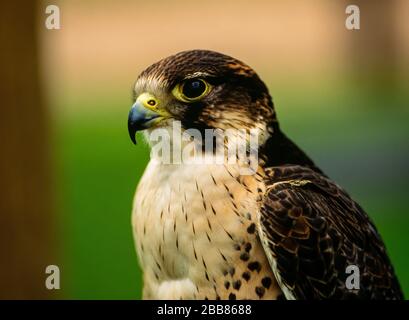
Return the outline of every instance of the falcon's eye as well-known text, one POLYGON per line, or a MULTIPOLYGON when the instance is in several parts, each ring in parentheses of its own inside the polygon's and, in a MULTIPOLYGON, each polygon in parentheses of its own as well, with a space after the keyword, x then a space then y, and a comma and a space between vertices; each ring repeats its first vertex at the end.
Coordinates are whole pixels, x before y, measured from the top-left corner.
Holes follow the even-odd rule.
POLYGON ((205 82, 199 79, 191 79, 193 80, 188 80, 184 82, 181 88, 181 91, 184 96, 189 99, 194 99, 199 97, 206 91, 206 87, 207 87, 205 82))
POLYGON ((210 89, 210 85, 205 81, 201 79, 190 79, 186 80, 179 84, 174 88, 172 92, 175 97, 179 100, 186 102, 191 102, 196 101, 204 97, 208 93, 210 89))

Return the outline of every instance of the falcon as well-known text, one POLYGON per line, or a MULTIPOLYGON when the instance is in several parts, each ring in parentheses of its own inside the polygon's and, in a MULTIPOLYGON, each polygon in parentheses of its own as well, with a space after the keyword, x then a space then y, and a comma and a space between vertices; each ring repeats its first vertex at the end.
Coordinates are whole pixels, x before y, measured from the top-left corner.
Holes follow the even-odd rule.
MULTIPOLYGON (((204 50, 191 50, 170 56, 150 66, 139 75, 134 86, 134 103, 129 113, 128 130, 133 143, 137 131, 144 130, 147 135, 159 129, 170 131, 175 122, 180 122, 180 130, 170 135, 168 141, 171 147, 176 145, 175 137, 193 128, 203 133, 207 129, 220 130, 258 130, 258 162, 253 174, 242 174, 240 162, 168 163, 152 157, 138 185, 133 204, 132 223, 135 242, 140 264, 143 270, 143 299, 150 299, 373 299, 404 299, 400 286, 380 235, 365 211, 339 186, 320 170, 309 157, 281 131, 271 97, 266 86, 253 69, 240 61, 220 53, 204 50), (350 276, 356 277, 351 287, 350 276), (356 273, 352 276, 350 268, 356 273)), ((214 149, 206 150, 210 157, 214 156, 214 149)))

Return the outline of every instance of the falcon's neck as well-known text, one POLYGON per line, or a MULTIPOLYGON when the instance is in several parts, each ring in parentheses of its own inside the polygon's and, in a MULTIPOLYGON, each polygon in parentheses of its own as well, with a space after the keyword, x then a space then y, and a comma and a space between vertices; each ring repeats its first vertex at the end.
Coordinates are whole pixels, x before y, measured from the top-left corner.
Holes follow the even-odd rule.
POLYGON ((278 129, 270 136, 264 145, 260 150, 261 154, 265 161, 265 166, 269 167, 272 166, 277 166, 288 165, 288 164, 304 166, 312 169, 317 172, 322 173, 322 172, 306 154, 304 151, 303 151, 292 141, 283 133, 278 129))

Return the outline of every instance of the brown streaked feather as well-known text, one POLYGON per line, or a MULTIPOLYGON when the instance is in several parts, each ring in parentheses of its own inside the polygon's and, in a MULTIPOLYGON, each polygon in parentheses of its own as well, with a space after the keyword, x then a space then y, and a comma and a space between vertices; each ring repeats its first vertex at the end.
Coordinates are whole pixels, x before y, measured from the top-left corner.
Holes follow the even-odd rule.
POLYGON ((287 298, 304 299, 343 299, 347 298, 370 299, 403 299, 403 295, 391 264, 386 253, 385 247, 375 227, 361 207, 357 204, 337 185, 321 174, 308 168, 295 165, 272 167, 266 182, 267 188, 260 214, 260 237, 280 284, 287 298), (345 273, 347 265, 357 265, 360 271, 360 290, 350 290, 346 288, 345 281, 349 274, 345 273))

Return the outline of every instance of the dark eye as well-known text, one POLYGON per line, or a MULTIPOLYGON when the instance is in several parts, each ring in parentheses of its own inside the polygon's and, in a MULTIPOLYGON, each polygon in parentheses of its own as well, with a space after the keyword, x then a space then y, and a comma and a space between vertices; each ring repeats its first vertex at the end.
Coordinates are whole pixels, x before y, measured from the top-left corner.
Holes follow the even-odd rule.
POLYGON ((175 87, 172 91, 173 94, 178 100, 186 102, 193 102, 199 100, 209 93, 211 87, 205 80, 196 78, 194 79, 188 79, 182 82, 175 86, 175 87))
POLYGON ((184 102, 193 102, 201 99, 209 93, 211 89, 211 86, 205 80, 197 78, 192 79, 188 79, 178 84, 173 88, 172 93, 175 97, 177 99, 184 102))
POLYGON ((192 79, 184 82, 182 88, 182 93, 186 98, 190 99, 194 99, 199 97, 206 91, 207 87, 206 83, 203 80, 199 79, 192 79))

